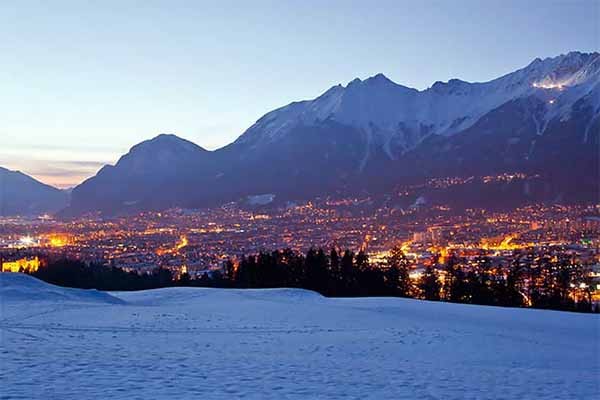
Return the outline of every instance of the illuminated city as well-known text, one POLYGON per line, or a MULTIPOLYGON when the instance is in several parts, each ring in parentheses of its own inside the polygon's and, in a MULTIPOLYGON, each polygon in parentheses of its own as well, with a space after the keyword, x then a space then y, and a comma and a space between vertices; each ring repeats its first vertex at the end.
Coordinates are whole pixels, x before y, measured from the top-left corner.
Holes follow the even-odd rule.
MULTIPOLYGON (((238 261, 244 255, 286 248, 301 252, 314 248, 365 251, 373 264, 384 264, 392 247, 399 246, 411 262, 411 276, 417 280, 425 267, 437 263, 442 267, 449 254, 465 259, 468 265, 482 257, 489 257, 496 272, 504 275, 518 255, 531 253, 535 256, 567 256, 570 262, 585 266, 594 282, 594 301, 600 300, 600 250, 600 206, 529 206, 506 212, 494 212, 481 209, 469 209, 459 213, 442 206, 432 208, 415 206, 404 209, 379 205, 371 197, 313 201, 276 208, 253 209, 232 203, 216 208, 197 210, 173 209, 161 212, 147 212, 132 216, 109 219, 85 218, 64 222, 47 218, 36 219, 4 218, 0 226, 0 244, 4 271, 37 270, 41 261, 64 258, 117 267, 142 274, 151 272, 159 267, 169 269, 176 277, 185 272, 196 278, 212 271, 222 270, 225 260, 238 261)), ((451 185, 450 181, 433 181, 434 185, 451 185)), ((579 286, 572 291, 575 297, 579 286)))

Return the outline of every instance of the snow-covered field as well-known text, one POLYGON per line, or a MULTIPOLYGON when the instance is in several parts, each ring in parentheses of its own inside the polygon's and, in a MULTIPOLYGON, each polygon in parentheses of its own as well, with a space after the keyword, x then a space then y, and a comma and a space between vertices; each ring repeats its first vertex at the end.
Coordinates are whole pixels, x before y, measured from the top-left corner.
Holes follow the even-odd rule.
POLYGON ((600 398, 599 316, 595 315, 434 303, 403 299, 328 299, 311 292, 292 289, 256 290, 228 290, 189 288, 175 288, 129 293, 107 293, 59 288, 19 274, 0 274, 0 399, 179 399, 246 398, 501 399, 571 399, 600 398))

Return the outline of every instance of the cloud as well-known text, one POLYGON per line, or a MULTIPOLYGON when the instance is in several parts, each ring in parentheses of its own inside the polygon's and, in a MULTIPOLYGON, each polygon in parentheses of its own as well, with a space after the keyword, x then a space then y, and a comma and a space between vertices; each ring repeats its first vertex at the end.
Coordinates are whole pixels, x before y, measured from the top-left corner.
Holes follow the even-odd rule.
POLYGON ((60 161, 56 162, 51 160, 52 165, 56 165, 57 166, 61 165, 67 168, 96 169, 100 168, 108 163, 107 161, 98 161, 76 160, 71 161, 60 161))
POLYGON ((0 165, 13 170, 18 170, 31 176, 39 180, 44 183, 61 188, 67 188, 75 186, 90 177, 96 174, 100 168, 110 163, 106 161, 86 160, 69 160, 65 161, 52 159, 45 159, 12 155, 0 154, 0 165))

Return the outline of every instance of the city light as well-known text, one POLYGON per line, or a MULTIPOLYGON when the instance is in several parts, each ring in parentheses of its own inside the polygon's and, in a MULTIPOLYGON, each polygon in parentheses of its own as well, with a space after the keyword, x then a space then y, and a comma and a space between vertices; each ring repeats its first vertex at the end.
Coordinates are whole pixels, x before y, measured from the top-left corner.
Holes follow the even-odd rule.
POLYGON ((48 236, 47 241, 48 239, 48 245, 51 247, 63 247, 68 245, 69 244, 69 240, 68 236, 64 235, 55 234, 48 236))
POLYGON ((180 238, 180 242, 176 245, 176 250, 179 250, 187 246, 189 242, 188 243, 188 238, 184 235, 183 234, 180 238))
POLYGON ((535 82, 531 85, 535 88, 545 89, 552 90, 564 90, 565 85, 563 83, 547 82, 535 82))
POLYGON ((31 258, 21 258, 14 261, 10 261, 2 262, 1 269, 2 272, 8 272, 17 273, 26 271, 31 272, 35 272, 39 269, 40 265, 40 261, 38 257, 31 258))
POLYGON ((20 243, 22 247, 27 247, 31 246, 35 243, 33 237, 29 236, 24 236, 19 239, 19 243, 20 243))

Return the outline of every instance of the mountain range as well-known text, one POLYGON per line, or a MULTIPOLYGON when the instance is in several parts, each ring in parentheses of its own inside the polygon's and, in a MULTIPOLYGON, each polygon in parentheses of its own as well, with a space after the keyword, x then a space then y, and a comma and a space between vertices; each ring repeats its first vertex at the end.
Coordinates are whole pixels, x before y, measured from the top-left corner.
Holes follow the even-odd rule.
MULTIPOLYGON (((190 208, 215 205, 261 195, 280 200, 294 200, 322 196, 388 193, 399 185, 444 176, 466 177, 512 172, 519 172, 540 177, 535 185, 513 190, 510 195, 515 201, 597 201, 599 188, 600 102, 600 53, 571 52, 557 57, 535 60, 523 68, 488 82, 472 83, 456 79, 434 83, 430 88, 421 91, 396 84, 382 74, 332 87, 313 100, 295 102, 264 115, 231 144, 211 152, 176 136, 163 134, 135 146, 113 166, 106 166, 72 191, 71 203, 63 215, 77 215, 91 211, 114 214, 177 206, 190 208)), ((479 187, 468 192, 475 203, 485 196, 479 187)))

